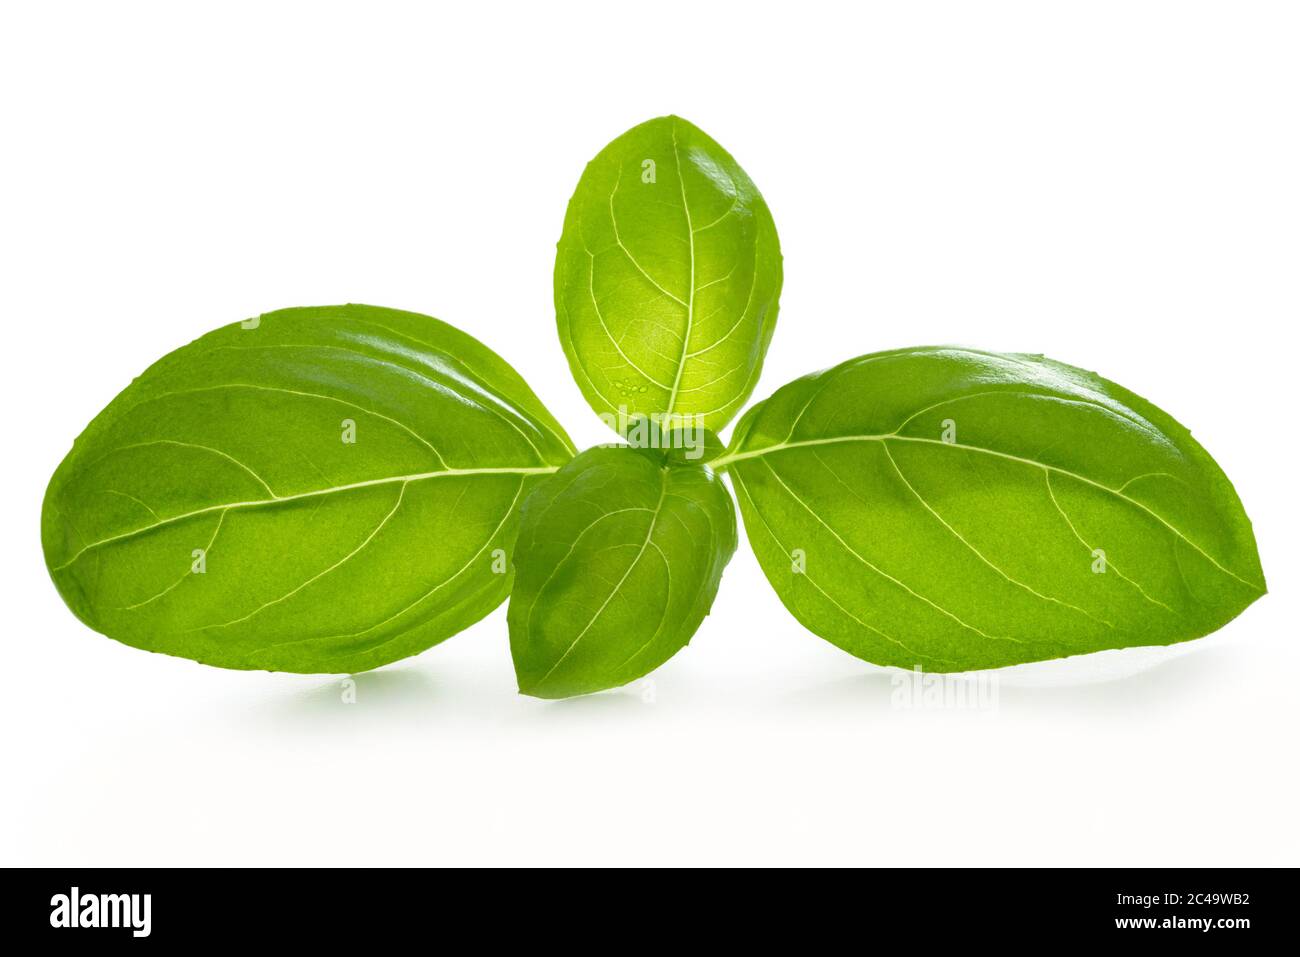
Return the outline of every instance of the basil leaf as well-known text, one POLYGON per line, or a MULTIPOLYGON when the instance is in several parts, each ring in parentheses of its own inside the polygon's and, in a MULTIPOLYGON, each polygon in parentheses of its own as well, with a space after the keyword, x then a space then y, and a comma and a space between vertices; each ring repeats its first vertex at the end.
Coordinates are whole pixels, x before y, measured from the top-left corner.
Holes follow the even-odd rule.
POLYGON ((517 576, 508 611, 511 646, 520 691, 548 699, 588 693, 623 685, 652 671, 685 646, 711 607, 724 567, 737 547, 736 521, 730 497, 717 477, 703 466, 674 464, 661 452, 623 447, 599 447, 580 454, 534 493, 524 506, 516 554, 517 576))
POLYGON ((949 348, 923 348, 869 355, 790 383, 746 413, 718 467, 727 467, 735 484, 747 531, 765 573, 787 607, 809 629, 855 655, 875 663, 947 671, 992 667, 1121 647, 1170 644, 1204 635, 1232 619, 1266 590, 1249 520, 1228 479, 1184 427, 1150 403, 1097 375, 1036 356, 996 354, 949 348))
POLYGON ((47 564, 64 601, 91 628, 127 644, 223 667, 307 672, 356 672, 419 652, 483 617, 507 596, 510 582, 508 562, 520 505, 535 484, 570 458, 573 446, 515 370, 476 340, 433 318, 381 308, 351 305, 283 310, 217 330, 161 359, 93 419, 53 476, 45 498, 41 531, 47 564))
POLYGON ((701 415, 703 427, 717 430, 733 417, 753 390, 775 326, 782 275, 778 238, 768 207, 750 179, 726 151, 696 126, 671 115, 642 123, 611 142, 587 167, 569 204, 555 264, 555 299, 560 338, 574 376, 589 404, 622 434, 628 417, 659 415, 673 421, 701 415))

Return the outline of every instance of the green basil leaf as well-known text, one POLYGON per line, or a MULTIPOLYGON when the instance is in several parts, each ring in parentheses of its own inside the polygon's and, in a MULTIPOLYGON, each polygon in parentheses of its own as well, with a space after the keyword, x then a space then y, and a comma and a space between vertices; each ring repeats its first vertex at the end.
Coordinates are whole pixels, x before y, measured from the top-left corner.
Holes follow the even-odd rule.
POLYGON ((787 607, 810 630, 869 662, 939 671, 978 669, 1136 645, 1163 645, 1199 637, 1227 623, 1266 590, 1251 525, 1229 480, 1183 426, 1144 399, 1092 373, 1030 355, 1004 355, 950 348, 923 348, 869 355, 790 383, 746 413, 726 455, 714 462, 732 475, 749 537, 766 575, 787 607))
POLYGON ((713 604, 723 569, 738 544, 733 503, 717 476, 700 465, 675 464, 662 452, 624 447, 600 447, 583 452, 534 492, 524 507, 516 553, 517 576, 508 611, 511 647, 521 692, 554 699, 621 686, 652 671, 686 645, 713 604))
POLYGON ((510 585, 509 555, 520 505, 535 484, 572 457, 572 443, 516 372, 480 342, 435 319, 395 310, 353 305, 282 310, 212 332, 163 358, 138 378, 91 422, 53 476, 44 501, 42 536, 47 565, 67 605, 90 627, 127 644, 224 667, 302 672, 356 672, 417 653, 480 619, 506 598, 510 585))
POLYGON ((591 407, 621 434, 627 416, 666 416, 672 421, 699 416, 704 427, 717 430, 733 417, 753 390, 775 326, 782 275, 778 237, 768 208, 752 181, 726 151, 696 126, 671 115, 643 123, 614 140, 589 163, 569 204, 556 258, 555 295, 559 334, 574 376, 591 407))

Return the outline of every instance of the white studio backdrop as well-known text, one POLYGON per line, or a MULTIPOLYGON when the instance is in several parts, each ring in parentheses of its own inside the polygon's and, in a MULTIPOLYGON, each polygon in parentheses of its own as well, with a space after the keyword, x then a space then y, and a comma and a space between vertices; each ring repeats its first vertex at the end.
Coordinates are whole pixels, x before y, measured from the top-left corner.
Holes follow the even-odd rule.
POLYGON ((1297 684, 1295 370, 1300 296, 1300 10, 1282 3, 759 4, 52 3, 6 5, 0 18, 0 275, 6 334, 3 574, 7 678, 0 700, 0 865, 729 863, 1248 865, 1300 863, 1295 748, 1297 684), (1187 424, 1231 476, 1254 524, 1271 593, 1214 637, 1168 649, 1108 653, 1001 672, 996 709, 902 710, 892 706, 892 677, 804 631, 779 603, 743 540, 711 614, 688 647, 644 684, 590 698, 548 704, 515 693, 503 609, 421 656, 358 678, 351 706, 333 678, 229 672, 131 649, 90 632, 64 608, 42 564, 37 521, 45 483, 82 426, 152 360, 219 325, 283 306, 360 301, 430 313, 472 333, 517 367, 582 448, 610 438, 573 384, 555 332, 550 273, 566 202, 587 159, 628 126, 671 111, 691 119, 729 149, 762 189, 779 228, 786 268, 779 323, 755 399, 800 375, 878 349, 943 342, 1044 354, 1099 372, 1149 398, 1187 424))

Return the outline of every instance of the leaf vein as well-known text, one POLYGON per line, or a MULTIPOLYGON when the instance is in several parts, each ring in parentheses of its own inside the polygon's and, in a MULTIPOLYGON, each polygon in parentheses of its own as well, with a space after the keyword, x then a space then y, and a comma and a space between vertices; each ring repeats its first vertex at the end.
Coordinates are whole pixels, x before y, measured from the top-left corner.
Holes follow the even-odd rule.
POLYGON ((1017 643, 1024 643, 1021 639, 1010 636, 992 635, 965 621, 953 612, 916 591, 899 579, 889 574, 871 562, 854 549, 795 492, 782 479, 770 462, 764 460, 763 463, 786 492, 838 541, 844 549, 866 567, 966 629, 990 640, 1011 641, 1017 643))

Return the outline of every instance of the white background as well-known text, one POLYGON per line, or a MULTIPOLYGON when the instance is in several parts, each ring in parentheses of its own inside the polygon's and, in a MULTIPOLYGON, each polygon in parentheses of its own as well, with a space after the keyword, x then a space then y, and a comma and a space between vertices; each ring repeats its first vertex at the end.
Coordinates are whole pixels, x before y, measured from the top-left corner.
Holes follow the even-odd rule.
POLYGON ((1300 25, 1294 5, 1260 3, 898 4, 741 3, 395 4, 8 4, 0 18, 0 307, 3 311, 3 688, 0 692, 0 862, 32 864, 715 864, 1300 864, 1297 716, 1296 325, 1300 311, 1300 25), (555 331, 550 270, 566 202, 586 161, 627 126, 670 111, 692 119, 728 147, 760 186, 776 218, 787 263, 778 329, 755 398, 800 375, 865 352, 936 342, 1045 353, 1123 382, 1187 423, 1230 474, 1253 520, 1271 593, 1217 635, 1170 650, 1111 653, 1003 672, 996 712, 892 710, 890 677, 804 631, 780 605, 743 541, 712 612, 689 647, 654 675, 653 686, 551 704, 516 694, 503 609, 428 653, 358 679, 358 703, 344 706, 336 678, 224 671, 131 649, 90 632, 65 609, 42 565, 37 516, 46 480, 88 420, 153 359, 219 325, 282 306, 359 301, 423 311, 459 325, 507 357, 584 447, 609 438, 572 383, 555 331))

